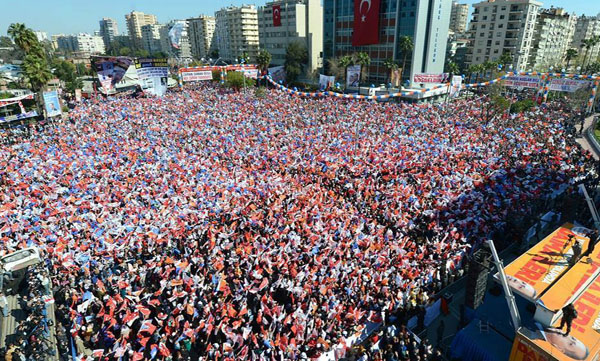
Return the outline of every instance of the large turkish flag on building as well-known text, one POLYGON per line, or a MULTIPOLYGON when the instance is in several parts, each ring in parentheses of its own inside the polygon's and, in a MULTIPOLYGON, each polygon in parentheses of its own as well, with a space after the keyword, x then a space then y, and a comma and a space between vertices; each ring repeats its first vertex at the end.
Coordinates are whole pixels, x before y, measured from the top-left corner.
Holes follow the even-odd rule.
POLYGON ((380 0, 354 0, 354 25, 352 43, 353 46, 376 44, 379 42, 379 22, 380 0))
POLYGON ((281 12, 280 5, 273 5, 273 25, 274 27, 278 27, 281 26, 281 12))

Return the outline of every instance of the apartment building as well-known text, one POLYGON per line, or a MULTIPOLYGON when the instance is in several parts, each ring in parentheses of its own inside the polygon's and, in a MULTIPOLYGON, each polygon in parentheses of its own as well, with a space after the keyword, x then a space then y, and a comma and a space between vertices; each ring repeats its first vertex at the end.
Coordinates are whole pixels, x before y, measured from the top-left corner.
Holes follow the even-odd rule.
POLYGON ((114 40, 115 36, 119 35, 117 20, 110 18, 102 18, 99 22, 100 29, 99 30, 99 34, 103 39, 106 48, 108 48, 114 40))
POLYGON ((142 32, 141 28, 146 25, 157 24, 157 19, 155 15, 147 14, 140 12, 136 11, 132 11, 131 13, 125 15, 126 22, 128 31, 132 46, 139 49, 143 48, 142 43, 142 32))
POLYGON ((457 1, 453 1, 451 9, 449 29, 455 33, 461 34, 467 32, 467 27, 469 11, 469 4, 461 4, 457 1))
POLYGON ((161 30, 166 26, 163 24, 149 24, 141 27, 142 41, 142 48, 150 53, 151 55, 163 51, 163 48, 161 40, 161 30))
POLYGON ((536 70, 545 71, 551 66, 557 69, 561 69, 563 61, 571 43, 574 35, 577 18, 574 14, 570 14, 561 8, 551 8, 549 9, 543 9, 539 12, 535 29, 533 42, 531 48, 529 64, 536 70))
POLYGON ((201 58, 209 59, 216 45, 213 40, 215 33, 216 20, 215 17, 204 15, 200 15, 199 17, 187 19, 188 23, 188 29, 192 56, 198 59, 203 59, 201 58))
POLYGON ((247 53, 252 61, 255 61, 259 48, 258 9, 253 5, 243 5, 238 7, 232 6, 223 8, 215 13, 216 22, 215 31, 215 39, 219 57, 226 61, 233 62, 241 57, 243 53, 247 53))
POLYGON ((583 64, 584 59, 587 64, 597 61, 600 55, 600 43, 596 45, 588 50, 587 51, 584 45, 584 41, 595 36, 600 36, 600 14, 596 16, 586 16, 584 15, 578 18, 570 47, 578 50, 580 55, 579 64, 583 64))

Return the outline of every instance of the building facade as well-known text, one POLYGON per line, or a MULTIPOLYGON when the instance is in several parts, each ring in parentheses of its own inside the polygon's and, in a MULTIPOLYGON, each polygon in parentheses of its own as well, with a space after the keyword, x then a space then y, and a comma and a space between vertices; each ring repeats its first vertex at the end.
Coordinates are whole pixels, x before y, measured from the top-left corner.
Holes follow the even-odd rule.
POLYGON ((213 40, 215 33, 215 27, 216 21, 214 17, 203 15, 199 16, 199 17, 187 19, 188 23, 188 29, 192 56, 198 59, 203 59, 201 58, 209 59, 214 49, 215 44, 213 40))
POLYGON ((467 27, 469 11, 469 4, 461 4, 456 1, 453 1, 452 4, 450 18, 450 23, 449 27, 451 31, 459 34, 467 32, 467 27))
POLYGON ((73 51, 77 51, 77 37, 72 35, 57 34, 52 36, 53 43, 55 44, 55 48, 59 50, 71 52, 73 51))
POLYGON ((577 18, 574 14, 569 14, 564 10, 560 8, 542 9, 538 15, 529 62, 534 70, 545 71, 551 66, 557 69, 561 69, 567 51, 572 41, 575 30, 577 18))
POLYGON ((146 14, 142 12, 133 11, 130 13, 125 15, 126 22, 128 31, 132 46, 139 49, 142 49, 142 35, 141 28, 146 25, 157 24, 157 20, 156 16, 150 14, 146 14))
POLYGON ((247 53, 251 61, 255 61, 258 52, 259 44, 258 14, 257 8, 253 5, 245 5, 238 7, 231 6, 221 9, 215 13, 216 22, 215 31, 215 39, 219 57, 226 61, 233 62, 241 57, 243 53, 247 53))
POLYGON ((600 14, 596 16, 586 16, 584 15, 578 18, 570 47, 577 49, 580 55, 580 58, 578 62, 581 65, 584 61, 587 65, 599 60, 600 52, 600 43, 586 51, 583 40, 590 39, 595 36, 600 36, 600 14))
POLYGON ((39 42, 42 42, 48 40, 48 37, 47 32, 39 31, 34 31, 34 33, 39 42))
POLYGON ((308 70, 313 71, 323 66, 323 8, 320 0, 280 0, 268 2, 258 9, 258 17, 260 48, 268 51, 272 56, 272 65, 283 65, 285 61, 286 49, 289 44, 299 42, 306 47, 308 55, 308 70), (273 14, 273 9, 278 9, 279 13, 273 14), (276 22, 277 16, 280 20, 276 22))
POLYGON ((379 43, 377 44, 356 47, 352 45, 354 14, 354 0, 324 0, 324 65, 331 59, 339 58, 344 55, 360 52, 367 52, 371 59, 371 64, 368 68, 368 81, 374 83, 384 83, 389 81, 390 70, 384 65, 385 60, 392 59, 406 68, 402 71, 403 80, 412 82, 414 74, 421 73, 442 73, 444 68, 451 7, 450 0, 380 0, 379 27, 379 43), (404 53, 401 48, 400 42, 402 35, 411 38, 414 45, 413 51, 404 53))
POLYGON ((105 54, 105 48, 103 38, 100 36, 92 35, 85 33, 80 33, 76 35, 76 42, 77 46, 76 50, 79 52, 93 54, 105 54))
POLYGON ((108 49, 110 45, 114 40, 115 36, 119 35, 118 29, 118 25, 115 19, 109 18, 102 18, 99 22, 100 29, 99 30, 99 34, 103 39, 106 48, 108 49))
POLYGON ((483 63, 487 61, 494 61, 501 57, 504 52, 511 53, 515 70, 522 71, 530 69, 531 65, 529 61, 532 48, 537 17, 542 2, 534 0, 489 0, 473 4, 474 8, 469 30, 471 41, 467 54, 467 63, 470 65, 483 63))
POLYGON ((151 55, 163 51, 163 46, 161 40, 161 30, 166 26, 162 24, 150 24, 142 26, 141 30, 142 36, 142 48, 150 53, 151 55))

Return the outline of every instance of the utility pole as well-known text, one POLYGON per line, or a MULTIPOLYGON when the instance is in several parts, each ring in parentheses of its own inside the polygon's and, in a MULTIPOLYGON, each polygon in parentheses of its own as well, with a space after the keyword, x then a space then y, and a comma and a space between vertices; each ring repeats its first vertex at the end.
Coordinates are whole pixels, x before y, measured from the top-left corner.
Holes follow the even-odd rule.
POLYGON ((521 319, 516 305, 515 298, 509 285, 508 284, 502 261, 500 260, 494 245, 493 240, 488 240, 487 243, 491 250, 494 262, 498 270, 499 278, 504 290, 506 299, 515 331, 516 333, 520 327, 521 323, 521 319))

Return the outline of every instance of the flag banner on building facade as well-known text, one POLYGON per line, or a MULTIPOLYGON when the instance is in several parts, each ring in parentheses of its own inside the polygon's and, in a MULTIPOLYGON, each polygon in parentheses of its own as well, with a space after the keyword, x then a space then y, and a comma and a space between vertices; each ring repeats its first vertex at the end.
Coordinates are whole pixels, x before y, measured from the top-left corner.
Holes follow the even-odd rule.
POLYGON ((450 78, 448 73, 440 73, 438 74, 415 74, 413 78, 413 82, 416 83, 446 83, 450 81, 450 78))
POLYGON ((127 70, 133 62, 131 58, 123 57, 111 57, 101 56, 101 57, 92 57, 92 67, 96 72, 101 85, 105 93, 114 88, 115 84, 121 81, 127 70))
POLYGON ((460 93, 460 90, 462 86, 462 82, 463 78, 459 75, 456 75, 452 77, 449 93, 449 97, 458 97, 460 93))
POLYGON ((509 76, 504 79, 504 85, 509 87, 530 88, 538 88, 540 85, 540 78, 537 76, 509 76))
POLYGON ((161 96, 165 94, 167 89, 168 75, 167 59, 135 59, 135 66, 140 83, 140 84, 145 91, 155 95, 161 96))
POLYGON ((62 111, 60 105, 58 93, 57 91, 52 91, 48 92, 44 92, 43 95, 44 104, 47 116, 48 117, 53 117, 61 115, 62 111))
POLYGON ((268 68, 268 73, 272 80, 277 83, 284 82, 285 82, 286 78, 286 75, 284 66, 278 66, 274 67, 268 68))
POLYGON ((379 22, 380 0, 354 0, 354 24, 352 42, 352 46, 357 46, 375 44, 379 43, 379 22))
POLYGON ((321 74, 320 73, 319 86, 320 90, 328 90, 333 88, 335 83, 335 77, 333 76, 328 76, 321 74))
POLYGON ((361 67, 360 65, 352 65, 347 68, 347 87, 358 87, 360 79, 361 67))
POLYGON ((281 25, 281 6, 279 5, 273 5, 272 9, 273 13, 273 26, 276 27, 280 27, 281 25))
POLYGON ((185 23, 183 22, 177 22, 169 29, 168 36, 169 34, 169 39, 173 48, 178 49, 180 49, 182 35, 184 31, 185 23))
POLYGON ((399 87, 401 84, 401 69, 393 69, 391 72, 391 78, 390 82, 392 85, 392 87, 399 87))
POLYGON ((574 92, 578 90, 591 87, 592 83, 588 81, 572 79, 562 78, 552 78, 549 85, 549 90, 552 91, 570 92, 574 92))

